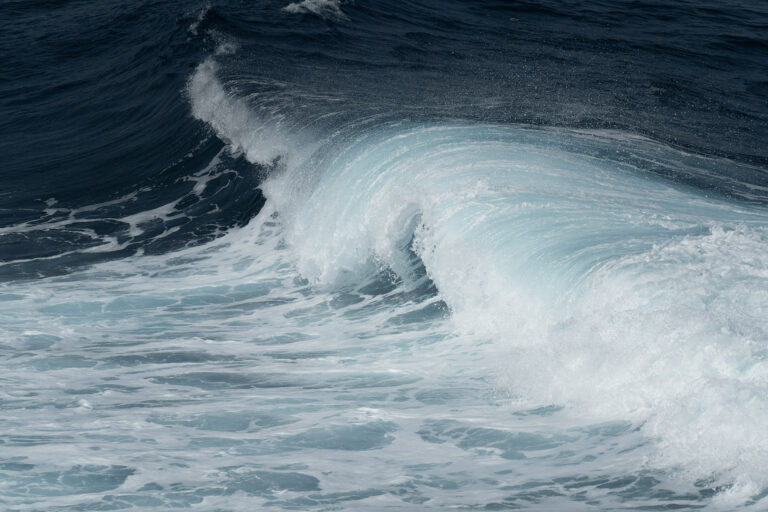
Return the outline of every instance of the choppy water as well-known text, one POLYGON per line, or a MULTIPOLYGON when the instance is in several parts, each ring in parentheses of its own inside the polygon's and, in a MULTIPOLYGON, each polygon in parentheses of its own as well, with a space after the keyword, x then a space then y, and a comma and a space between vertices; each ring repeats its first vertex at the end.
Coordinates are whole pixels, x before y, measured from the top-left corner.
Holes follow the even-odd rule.
POLYGON ((751 2, 410 2, 287 0, 281 2, 7 1, 0 6, 0 391, 0 504, 4 510, 502 510, 763 510, 768 492, 768 151, 768 6, 751 2))

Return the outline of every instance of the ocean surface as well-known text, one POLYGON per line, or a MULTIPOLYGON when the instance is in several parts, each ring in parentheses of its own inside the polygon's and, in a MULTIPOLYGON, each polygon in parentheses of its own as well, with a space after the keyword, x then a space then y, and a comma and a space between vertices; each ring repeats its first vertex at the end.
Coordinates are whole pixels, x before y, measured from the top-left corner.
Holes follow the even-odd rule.
POLYGON ((768 510, 768 3, 764 0, 524 0, 518 1, 350 0, 0 0, 0 508, 4 511, 389 511, 514 510, 537 511, 768 510))

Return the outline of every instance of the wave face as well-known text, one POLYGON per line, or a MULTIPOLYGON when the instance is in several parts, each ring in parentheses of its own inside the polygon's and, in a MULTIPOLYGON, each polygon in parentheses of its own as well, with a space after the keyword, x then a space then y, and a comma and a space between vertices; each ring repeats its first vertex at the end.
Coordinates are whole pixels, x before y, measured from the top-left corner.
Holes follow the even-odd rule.
POLYGON ((404 510, 482 509, 487 510, 764 510, 768 493, 768 351, 768 175, 765 40, 768 12, 749 3, 548 2, 404 2, 307 0, 246 3, 223 0, 196 5, 183 2, 7 2, 0 16, 0 57, 9 79, 0 83, 2 179, 0 212, 0 503, 10 510, 404 510))

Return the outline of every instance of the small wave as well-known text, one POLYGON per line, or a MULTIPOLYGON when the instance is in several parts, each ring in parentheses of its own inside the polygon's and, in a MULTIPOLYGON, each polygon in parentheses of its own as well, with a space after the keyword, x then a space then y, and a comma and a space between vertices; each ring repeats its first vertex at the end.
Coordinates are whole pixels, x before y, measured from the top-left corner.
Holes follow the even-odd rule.
POLYGON ((306 13, 314 15, 324 19, 348 19, 345 13, 342 11, 341 6, 344 3, 343 0, 303 0, 300 2, 294 2, 284 7, 283 11, 293 14, 297 14, 306 13))
POLYGON ((284 117, 278 109, 271 105, 266 105, 257 112, 245 101, 227 92, 217 77, 218 63, 212 58, 208 58, 198 66, 188 83, 188 93, 191 103, 193 116, 209 125, 221 139, 228 143, 233 152, 242 152, 249 162, 266 166, 275 166, 279 161, 282 166, 298 164, 302 156, 310 152, 314 147, 303 147, 301 135, 283 127, 284 117))
POLYGON ((200 25, 205 19, 211 9, 210 5, 206 4, 199 10, 196 19, 189 25, 188 30, 191 34, 197 36, 200 25))

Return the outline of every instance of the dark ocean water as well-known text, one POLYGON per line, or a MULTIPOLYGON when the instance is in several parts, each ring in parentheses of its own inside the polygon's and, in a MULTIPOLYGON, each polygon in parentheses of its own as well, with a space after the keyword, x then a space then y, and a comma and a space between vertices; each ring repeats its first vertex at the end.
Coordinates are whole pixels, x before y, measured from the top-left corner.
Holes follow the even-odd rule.
POLYGON ((0 508, 11 510, 281 510, 571 510, 764 509, 768 485, 768 157, 768 5, 766 1, 424 1, 332 0, 230 1, 2 0, 0 12, 0 508))

